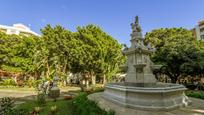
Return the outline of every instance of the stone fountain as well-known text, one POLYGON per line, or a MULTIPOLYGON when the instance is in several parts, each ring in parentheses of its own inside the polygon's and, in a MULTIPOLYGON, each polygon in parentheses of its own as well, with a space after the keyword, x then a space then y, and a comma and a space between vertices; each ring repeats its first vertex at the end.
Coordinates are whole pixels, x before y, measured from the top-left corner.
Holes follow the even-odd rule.
POLYGON ((126 47, 123 51, 123 52, 127 57, 128 58, 126 64, 122 67, 127 73, 127 75, 124 83, 110 83, 105 86, 105 90, 102 96, 105 100, 111 101, 117 104, 124 106, 128 108, 140 109, 151 110, 166 110, 173 109, 178 107, 182 107, 188 105, 190 101, 187 97, 184 92, 187 89, 182 85, 178 84, 164 83, 159 83, 156 79, 152 72, 153 69, 162 67, 159 65, 154 65, 152 61, 150 59, 150 54, 154 51, 148 46, 144 45, 143 40, 144 40, 142 36, 141 27, 140 27, 138 18, 136 15, 135 22, 131 24, 132 29, 131 40, 130 39, 131 44, 130 49, 126 47))

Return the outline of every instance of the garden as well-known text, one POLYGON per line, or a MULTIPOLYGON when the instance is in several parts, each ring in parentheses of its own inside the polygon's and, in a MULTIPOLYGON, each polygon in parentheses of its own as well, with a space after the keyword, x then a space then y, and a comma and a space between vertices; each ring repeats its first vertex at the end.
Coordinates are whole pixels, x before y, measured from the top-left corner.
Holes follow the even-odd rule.
MULTIPOLYGON (((117 40, 106 33, 99 27, 94 25, 89 25, 77 28, 76 32, 72 32, 59 25, 54 27, 48 25, 41 30, 42 36, 7 35, 6 33, 0 32, 0 87, 0 94, 1 98, 0 103, 0 114, 3 115, 47 115, 61 115, 65 114, 72 115, 113 115, 115 111, 106 111, 100 108, 99 107, 96 102, 87 99, 87 95, 99 91, 103 91, 104 85, 108 82, 120 82, 125 78, 120 76, 125 72, 119 67, 126 63, 126 58, 121 51, 127 46, 124 44, 119 44, 117 40), (74 92, 71 90, 74 86, 78 90, 74 92), (10 94, 14 94, 14 98, 9 97, 10 94)), ((145 44, 151 43, 151 46, 157 50, 151 55, 151 60, 155 63, 163 65, 162 67, 153 71, 158 81, 183 84, 190 90, 186 91, 186 96, 204 99, 204 95, 203 91, 204 87, 204 43, 201 41, 197 41, 189 30, 182 28, 164 28, 153 30, 145 35, 145 44)))
POLYGON ((6 98, 1 98, 0 102, 1 108, 0 114, 3 115, 60 115, 64 114, 69 115, 93 115, 99 115, 97 114, 104 115, 114 115, 114 112, 112 111, 107 112, 104 110, 98 107, 96 102, 88 100, 87 98, 87 94, 85 93, 79 93, 77 96, 72 99, 73 98, 68 98, 60 99, 56 101, 50 100, 46 101, 45 98, 39 97, 35 100, 31 101, 28 101, 22 104, 14 106, 14 101, 12 98, 4 97, 6 98))

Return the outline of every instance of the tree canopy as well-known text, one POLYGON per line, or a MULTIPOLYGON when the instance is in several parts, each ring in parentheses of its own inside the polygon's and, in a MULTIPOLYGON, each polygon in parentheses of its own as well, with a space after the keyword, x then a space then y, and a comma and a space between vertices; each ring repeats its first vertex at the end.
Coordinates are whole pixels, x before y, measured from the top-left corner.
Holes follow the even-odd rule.
POLYGON ((153 30, 153 31, 146 34, 145 39, 145 43, 150 42, 152 46, 156 48, 156 50, 152 57, 153 62, 162 64, 164 66, 161 68, 161 72, 169 76, 174 83, 175 83, 180 75, 192 75, 199 74, 199 72, 203 67, 204 66, 200 63, 203 59, 203 50, 201 50, 201 46, 199 42, 193 36, 191 32, 191 31, 181 28, 161 28, 163 29, 159 29, 153 30))
POLYGON ((11 35, 7 35, 0 31, 0 69, 7 71, 20 72, 35 75, 38 79, 41 75, 41 77, 48 78, 53 77, 56 72, 61 78, 66 77, 69 72, 74 73, 80 73, 87 76, 92 76, 98 74, 102 74, 107 78, 111 78, 112 75, 117 72, 119 65, 125 61, 121 51, 122 49, 122 45, 118 43, 115 39, 103 31, 100 27, 93 25, 89 25, 81 27, 77 27, 77 32, 72 32, 66 29, 59 25, 52 27, 50 24, 41 29, 42 36, 40 37, 35 36, 11 35))

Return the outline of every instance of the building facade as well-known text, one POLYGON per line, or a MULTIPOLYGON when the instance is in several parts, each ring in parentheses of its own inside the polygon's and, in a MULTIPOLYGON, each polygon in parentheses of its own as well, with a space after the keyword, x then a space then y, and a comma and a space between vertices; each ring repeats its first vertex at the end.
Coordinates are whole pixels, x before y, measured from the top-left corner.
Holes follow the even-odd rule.
POLYGON ((192 31, 195 37, 199 40, 203 40, 204 42, 204 20, 201 21, 200 22, 199 20, 198 25, 194 26, 196 27, 192 29, 192 31))
POLYGON ((12 34, 21 35, 19 34, 23 35, 27 35, 25 36, 31 35, 40 36, 40 35, 33 31, 28 27, 20 23, 16 24, 13 24, 13 26, 0 25, 0 30, 1 32, 5 32, 7 34, 12 34))

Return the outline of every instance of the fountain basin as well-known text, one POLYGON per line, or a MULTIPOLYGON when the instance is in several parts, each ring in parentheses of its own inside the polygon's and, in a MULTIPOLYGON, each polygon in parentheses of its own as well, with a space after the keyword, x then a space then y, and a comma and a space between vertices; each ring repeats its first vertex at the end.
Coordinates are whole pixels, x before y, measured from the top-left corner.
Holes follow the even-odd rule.
POLYGON ((145 85, 137 83, 110 83, 106 85, 106 88, 102 96, 105 99, 129 108, 141 109, 150 110, 170 110, 179 107, 187 106, 190 102, 188 98, 185 94, 184 91, 187 89, 182 85, 176 84, 162 83, 158 83, 149 85, 145 85))

